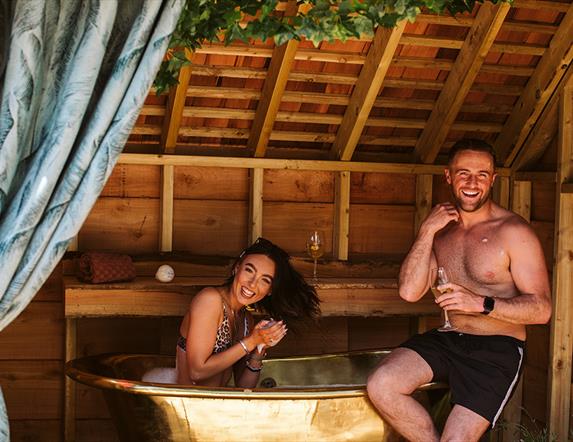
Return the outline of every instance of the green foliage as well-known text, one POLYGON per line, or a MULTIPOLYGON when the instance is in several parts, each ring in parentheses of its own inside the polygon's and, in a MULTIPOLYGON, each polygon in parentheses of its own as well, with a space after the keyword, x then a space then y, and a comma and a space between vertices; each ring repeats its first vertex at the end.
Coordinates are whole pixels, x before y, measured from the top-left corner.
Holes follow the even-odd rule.
POLYGON ((512 423, 502 420, 495 428, 496 431, 503 431, 507 429, 513 429, 513 433, 516 439, 520 442, 559 442, 555 434, 549 432, 548 428, 546 427, 539 428, 538 422, 530 415, 526 409, 522 408, 522 410, 529 420, 530 421, 530 425, 512 423))
MULTIPOLYGON (((292 39, 299 40, 303 37, 317 45, 322 41, 345 40, 363 35, 371 36, 377 26, 394 27, 397 22, 405 19, 413 21, 422 8, 434 13, 448 11, 453 14, 472 10, 476 2, 483 2, 483 0, 297 0, 298 5, 307 5, 311 8, 305 13, 300 12, 294 17, 284 17, 274 11, 279 0, 187 0, 170 42, 168 54, 161 67, 155 82, 158 94, 176 84, 179 71, 182 66, 189 63, 185 49, 192 51, 201 46, 203 42, 218 41, 222 35, 226 45, 237 40, 247 42, 252 39, 266 40, 273 37, 276 44, 280 45, 292 39)), ((494 3, 512 0, 493 0, 494 3)))

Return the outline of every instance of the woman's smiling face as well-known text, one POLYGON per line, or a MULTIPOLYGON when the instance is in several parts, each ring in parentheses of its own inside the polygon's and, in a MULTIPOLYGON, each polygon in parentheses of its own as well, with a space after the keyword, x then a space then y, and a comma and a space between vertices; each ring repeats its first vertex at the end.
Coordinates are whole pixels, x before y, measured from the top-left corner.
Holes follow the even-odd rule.
POLYGON ((247 305, 255 303, 261 300, 271 292, 276 267, 274 261, 266 255, 258 254, 251 254, 245 256, 235 269, 235 276, 233 280, 231 293, 233 298, 241 305, 247 305))

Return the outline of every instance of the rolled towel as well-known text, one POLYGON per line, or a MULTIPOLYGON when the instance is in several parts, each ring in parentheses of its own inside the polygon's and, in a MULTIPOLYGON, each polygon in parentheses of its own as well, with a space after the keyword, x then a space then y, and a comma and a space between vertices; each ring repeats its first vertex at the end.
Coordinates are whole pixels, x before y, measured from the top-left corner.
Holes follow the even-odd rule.
POLYGON ((125 254, 110 253, 102 252, 87 252, 80 255, 78 270, 78 276, 82 281, 90 283, 104 283, 109 282, 132 281, 136 276, 135 267, 130 256, 125 254))

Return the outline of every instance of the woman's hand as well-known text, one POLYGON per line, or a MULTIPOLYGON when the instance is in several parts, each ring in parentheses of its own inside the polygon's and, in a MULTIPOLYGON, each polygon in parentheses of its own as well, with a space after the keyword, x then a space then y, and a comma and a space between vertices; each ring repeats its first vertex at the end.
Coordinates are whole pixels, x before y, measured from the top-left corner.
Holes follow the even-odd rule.
POLYGON ((281 340, 283 339, 287 332, 287 328, 283 321, 263 320, 256 324, 252 333, 250 334, 256 339, 257 345, 261 354, 263 350, 258 346, 262 344, 263 347, 271 347, 277 344, 281 340))

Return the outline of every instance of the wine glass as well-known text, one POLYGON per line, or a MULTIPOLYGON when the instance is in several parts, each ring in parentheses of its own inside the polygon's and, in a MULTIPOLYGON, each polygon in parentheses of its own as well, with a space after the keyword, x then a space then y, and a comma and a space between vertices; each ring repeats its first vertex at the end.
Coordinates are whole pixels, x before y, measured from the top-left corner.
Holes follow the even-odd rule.
POLYGON ((311 258, 314 262, 313 275, 313 279, 316 280, 317 278, 317 261, 324 253, 324 236, 319 230, 313 230, 307 238, 306 243, 306 249, 307 253, 311 258))
MULTIPOLYGON (((451 289, 447 289, 441 292, 437 287, 441 285, 449 282, 448 276, 444 267, 440 267, 436 268, 431 268, 431 291, 437 299, 441 294, 446 293, 451 291, 451 289)), ((444 310, 444 324, 438 328, 438 331, 453 331, 457 329, 450 323, 447 311, 444 310)))

